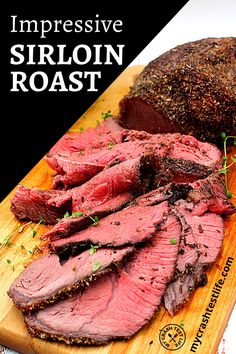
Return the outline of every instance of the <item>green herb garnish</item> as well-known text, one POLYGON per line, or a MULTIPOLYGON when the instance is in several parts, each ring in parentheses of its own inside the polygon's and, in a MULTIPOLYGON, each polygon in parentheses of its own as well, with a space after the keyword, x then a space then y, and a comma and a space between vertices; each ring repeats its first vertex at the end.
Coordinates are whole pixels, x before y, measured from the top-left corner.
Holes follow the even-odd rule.
POLYGON ((17 228, 18 229, 14 231, 10 234, 6 236, 5 237, 1 243, 0 242, 0 247, 5 247, 3 246, 9 247, 15 244, 11 241, 11 238, 14 234, 19 233, 21 233, 27 225, 31 224, 33 222, 31 221, 27 223, 23 225, 22 225, 19 223, 18 222, 17 228))
POLYGON ((82 128, 81 126, 79 130, 81 131, 79 132, 81 132, 85 131, 84 130, 83 126, 82 128))
POLYGON ((11 264, 11 260, 9 259, 6 260, 8 264, 11 264))
POLYGON ((101 266, 100 262, 96 260, 93 264, 92 269, 93 272, 97 271, 101 266))
POLYGON ((3 241, 0 245, 2 246, 6 245, 5 246, 9 247, 15 244, 11 241, 10 240, 10 239, 13 234, 12 234, 5 236, 5 237, 3 241))
POLYGON ((40 217, 38 225, 39 224, 45 224, 45 220, 41 215, 40 217))
POLYGON ((225 132, 221 132, 221 137, 223 140, 227 137, 225 132))
POLYGON ((99 248, 99 246, 91 244, 90 246, 90 250, 89 251, 90 255, 91 255, 95 254, 93 253, 96 252, 97 248, 99 248))
POLYGON ((37 232, 34 228, 32 231, 32 237, 34 238, 36 236, 37 232))
POLYGON ((122 162, 123 161, 118 158, 117 157, 114 161, 109 164, 109 167, 112 167, 122 162))
POLYGON ((24 228, 33 222, 31 221, 27 223, 22 225, 23 224, 18 223, 17 227, 17 231, 20 233, 23 232, 24 228))
POLYGON ((70 213, 68 211, 64 214, 63 218, 69 218, 70 217, 70 213))
POLYGON ((175 245, 177 244, 177 240, 174 238, 170 238, 170 244, 175 245))
POLYGON ((182 320, 180 321, 180 325, 184 330, 184 320, 182 320))
POLYGON ((31 250, 33 251, 29 250, 29 253, 32 255, 34 255, 38 253, 43 253, 43 252, 36 244, 33 249, 31 250))
POLYGON ((18 224, 18 232, 20 233, 24 230, 24 226, 19 223, 18 224))
POLYGON ((101 115, 102 119, 105 120, 110 117, 112 116, 111 111, 111 110, 106 111, 108 112, 102 112, 101 115))
POLYGON ((100 125, 100 121, 98 120, 96 120, 96 126, 99 126, 100 125))
POLYGON ((91 217, 93 216, 89 216, 90 218, 93 222, 93 226, 97 226, 99 222, 99 217, 97 216, 91 217))
POLYGON ((113 148, 112 147, 116 144, 113 142, 108 142, 108 148, 109 150, 113 148))
POLYGON ((78 217, 82 217, 84 214, 84 212, 80 211, 74 212, 70 215, 71 214, 67 211, 64 215, 64 218, 78 217))
POLYGON ((73 212, 71 216, 72 217, 82 217, 84 214, 84 212, 80 211, 76 212, 73 212))
POLYGON ((32 237, 34 238, 36 236, 37 232, 37 230, 36 230, 40 224, 46 223, 45 222, 45 220, 41 215, 39 221, 37 224, 33 229, 32 227, 32 237))
POLYGON ((227 174, 228 174, 230 167, 232 167, 235 163, 236 165, 236 156, 231 156, 230 159, 232 161, 229 161, 229 158, 227 154, 227 143, 228 139, 233 139, 233 145, 236 145, 236 136, 227 136, 225 132, 221 132, 221 137, 223 141, 223 165, 221 169, 220 168, 219 173, 224 175, 224 176, 226 191, 227 196, 230 198, 232 197, 232 193, 229 191, 228 186, 227 174))

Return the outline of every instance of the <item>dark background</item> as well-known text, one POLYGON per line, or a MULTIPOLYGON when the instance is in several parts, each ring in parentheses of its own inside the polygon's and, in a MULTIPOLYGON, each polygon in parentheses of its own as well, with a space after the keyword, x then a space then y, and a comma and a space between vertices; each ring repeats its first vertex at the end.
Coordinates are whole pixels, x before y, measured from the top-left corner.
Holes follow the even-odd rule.
POLYGON ((11 3, 1 14, 3 19, 1 23, 2 46, 1 51, 2 69, 1 86, 2 92, 1 96, 2 106, 0 132, 1 169, 0 178, 0 201, 8 194, 54 144, 101 94, 109 85, 129 64, 155 36, 187 2, 179 0, 177 4, 172 1, 164 1, 159 9, 157 2, 154 9, 152 3, 146 2, 142 9, 136 2, 126 7, 127 2, 110 2, 106 4, 102 1, 84 3, 81 9, 81 2, 77 1, 75 6, 68 0, 68 6, 64 0, 64 7, 57 5, 52 10, 38 2, 31 3, 31 7, 22 2, 16 6, 11 3), (81 66, 74 64, 70 66, 30 65, 10 65, 10 48, 15 44, 66 44, 71 51, 75 46, 82 43, 91 46, 95 44, 125 44, 123 66, 115 64, 94 66, 90 64, 81 66), (98 92, 87 92, 86 89, 78 92, 10 92, 11 86, 11 80, 10 71, 24 71, 28 74, 38 71, 45 71, 51 79, 56 71, 62 71, 66 79, 68 73, 78 70, 83 71, 102 71, 102 78, 97 81, 98 92), (99 14, 101 19, 119 19, 123 21, 123 31, 119 33, 112 32, 104 33, 49 33, 46 39, 39 39, 39 33, 10 33, 11 23, 10 15, 17 15, 19 19, 37 20, 54 19, 70 20, 84 19, 95 19, 95 14, 99 14))

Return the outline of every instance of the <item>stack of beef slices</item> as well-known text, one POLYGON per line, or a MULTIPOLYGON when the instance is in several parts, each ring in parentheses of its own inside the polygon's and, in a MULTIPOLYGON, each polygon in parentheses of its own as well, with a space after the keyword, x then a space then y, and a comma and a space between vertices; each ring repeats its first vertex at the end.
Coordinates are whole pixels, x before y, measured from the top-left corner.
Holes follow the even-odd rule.
POLYGON ((14 303, 23 313, 27 329, 34 336, 46 339, 63 341, 67 343, 102 344, 112 340, 128 339, 148 323, 162 304, 172 316, 177 313, 189 299, 196 288, 207 283, 206 269, 215 262, 221 248, 224 236, 224 224, 222 216, 234 214, 235 208, 226 195, 224 185, 217 172, 221 166, 221 153, 213 144, 200 142, 195 137, 177 134, 151 134, 140 131, 121 129, 109 118, 96 128, 80 133, 66 134, 52 149, 46 158, 47 162, 56 172, 53 182, 53 189, 47 190, 19 186, 11 201, 11 211, 21 220, 28 219, 36 222, 43 219, 45 223, 53 225, 43 237, 49 239, 49 252, 33 261, 13 283, 8 292, 14 303))

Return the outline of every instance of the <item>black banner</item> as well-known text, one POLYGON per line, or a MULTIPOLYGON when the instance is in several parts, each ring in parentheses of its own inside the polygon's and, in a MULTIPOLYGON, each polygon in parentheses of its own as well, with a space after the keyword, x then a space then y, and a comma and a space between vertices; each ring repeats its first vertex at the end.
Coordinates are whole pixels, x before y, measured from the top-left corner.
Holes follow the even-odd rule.
POLYGON ((0 146, 1 150, 0 199, 5 197, 55 143, 124 69, 173 17, 187 1, 164 1, 159 8, 156 2, 153 9, 153 2, 144 2, 141 8, 138 3, 110 2, 109 5, 102 2, 83 2, 82 8, 79 1, 73 4, 64 2, 64 6, 56 5, 53 9, 43 6, 41 2, 33 3, 30 8, 22 3, 16 6, 10 5, 2 14, 3 21, 1 22, 3 43, 2 52, 2 109, 0 146))

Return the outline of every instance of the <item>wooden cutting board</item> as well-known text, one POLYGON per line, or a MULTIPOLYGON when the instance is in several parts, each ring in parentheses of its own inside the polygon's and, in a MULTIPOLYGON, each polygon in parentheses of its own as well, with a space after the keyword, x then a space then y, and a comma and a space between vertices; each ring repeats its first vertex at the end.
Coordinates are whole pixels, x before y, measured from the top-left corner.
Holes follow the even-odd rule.
MULTIPOLYGON (((10 199, 14 193, 14 189, 0 205, 0 240, 2 244, 0 251, 0 344, 8 346, 22 353, 56 354, 123 354, 168 353, 175 349, 179 353, 215 353, 225 328, 236 298, 236 215, 225 220, 225 237, 222 250, 216 262, 208 272, 208 283, 205 287, 197 289, 189 302, 176 316, 172 317, 162 308, 150 323, 131 339, 125 342, 115 342, 104 346, 96 347, 70 346, 63 344, 49 342, 31 337, 25 329, 23 319, 20 311, 16 309, 7 294, 10 285, 19 273, 23 271, 25 265, 38 255, 37 250, 43 245, 40 236, 49 228, 43 225, 28 224, 22 231, 19 226, 19 222, 10 211, 10 199), (217 297, 215 302, 213 294, 217 297)), ((69 131, 79 131, 80 127, 86 128, 90 126, 95 126, 97 120, 101 119, 101 113, 110 110, 115 115, 118 111, 118 102, 128 91, 138 73, 142 70, 143 66, 134 66, 126 69, 72 127, 69 131)), ((52 171, 42 159, 20 183, 30 187, 49 188, 52 180, 52 171)), ((234 167, 228 177, 230 190, 236 195, 236 168, 234 167)), ((232 202, 236 203, 236 199, 232 198, 232 202)))

